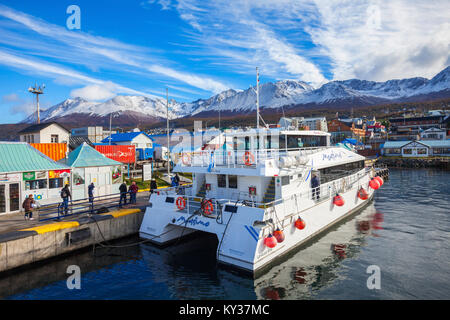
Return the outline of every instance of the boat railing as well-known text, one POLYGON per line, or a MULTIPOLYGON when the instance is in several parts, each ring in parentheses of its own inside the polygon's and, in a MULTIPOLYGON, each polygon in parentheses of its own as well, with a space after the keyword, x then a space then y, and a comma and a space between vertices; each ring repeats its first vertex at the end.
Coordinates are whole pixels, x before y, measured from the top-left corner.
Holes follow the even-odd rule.
POLYGON ((177 165, 184 167, 206 167, 211 168, 215 167, 242 168, 253 168, 265 164, 266 160, 275 160, 275 165, 279 165, 279 162, 282 157, 287 157, 306 156, 331 147, 329 146, 320 146, 318 147, 295 148, 277 149, 240 150, 227 150, 223 149, 211 150, 205 150, 193 152, 183 152, 179 158, 177 165))
POLYGON ((177 196, 175 200, 181 197, 185 199, 186 207, 178 211, 192 213, 199 210, 201 201, 208 200, 213 204, 213 212, 205 217, 214 218, 220 217, 223 206, 227 204, 255 207, 264 209, 273 207, 277 210, 281 209, 286 215, 305 210, 340 193, 347 191, 356 187, 362 187, 361 179, 369 173, 370 169, 366 168, 354 174, 332 181, 322 184, 316 188, 310 188, 305 191, 287 196, 267 203, 257 202, 254 197, 244 192, 236 194, 236 198, 232 199, 226 198, 211 198, 207 197, 202 199, 192 194, 192 185, 166 188, 157 190, 158 194, 170 196, 177 196), (310 207, 304 207, 304 200, 312 200, 310 207), (292 207, 295 210, 287 210, 292 207))

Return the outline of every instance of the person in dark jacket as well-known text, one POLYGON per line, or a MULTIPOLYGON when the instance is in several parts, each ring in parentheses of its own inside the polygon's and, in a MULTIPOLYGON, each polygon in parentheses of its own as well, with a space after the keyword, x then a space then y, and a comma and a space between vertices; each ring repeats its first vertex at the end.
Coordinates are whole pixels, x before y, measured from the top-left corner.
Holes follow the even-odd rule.
POLYGON ((123 182, 119 187, 120 194, 119 207, 120 208, 122 208, 122 201, 123 199, 123 204, 126 205, 127 199, 127 186, 125 182, 123 182))
POLYGON ((320 182, 316 174, 312 174, 311 184, 312 192, 312 196, 313 200, 318 200, 320 196, 320 190, 319 185, 320 187, 320 182))
POLYGON ((130 203, 135 204, 136 204, 136 195, 138 191, 138 186, 137 186, 135 181, 133 181, 129 188, 130 198, 130 203))
POLYGON ((69 197, 71 200, 71 194, 69 189, 69 185, 68 183, 62 188, 61 193, 61 197, 63 201, 62 205, 64 209, 66 215, 67 213, 68 215, 68 207, 69 197))
POLYGON ((32 206, 35 202, 31 193, 24 201, 22 205, 25 211, 25 219, 33 220, 32 215, 33 206, 32 206))
POLYGON ((180 182, 180 179, 177 173, 176 173, 174 178, 175 184, 175 186, 179 186, 180 182))
POLYGON ((150 193, 152 194, 154 191, 155 190, 157 189, 157 184, 155 179, 152 179, 150 185, 150 193))
POLYGON ((93 182, 91 182, 91 183, 88 187, 88 194, 90 206, 91 206, 91 210, 93 209, 94 195, 94 191, 95 187, 93 182))

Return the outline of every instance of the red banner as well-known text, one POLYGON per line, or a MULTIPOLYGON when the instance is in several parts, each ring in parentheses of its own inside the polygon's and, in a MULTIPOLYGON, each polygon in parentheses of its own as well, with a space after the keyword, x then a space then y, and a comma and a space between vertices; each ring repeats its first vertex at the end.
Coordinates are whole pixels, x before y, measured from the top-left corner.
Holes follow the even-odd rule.
POLYGON ((95 149, 110 159, 124 163, 135 163, 135 146, 131 145, 95 145, 95 149))

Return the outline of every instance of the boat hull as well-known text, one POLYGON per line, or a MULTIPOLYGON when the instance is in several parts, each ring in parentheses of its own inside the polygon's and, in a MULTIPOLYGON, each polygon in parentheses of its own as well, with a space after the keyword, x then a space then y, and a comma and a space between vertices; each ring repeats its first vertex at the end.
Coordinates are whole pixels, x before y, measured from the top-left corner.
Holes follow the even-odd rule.
POLYGON ((357 193, 361 185, 367 186, 369 179, 368 175, 357 184, 345 191, 339 193, 344 200, 344 206, 338 206, 333 203, 333 196, 325 197, 316 201, 309 199, 297 199, 301 204, 296 207, 288 203, 293 212, 281 212, 284 203, 268 208, 262 208, 240 205, 236 205, 234 210, 227 210, 227 205, 223 209, 220 220, 200 215, 196 212, 186 212, 182 210, 178 210, 173 200, 178 195, 152 195, 151 204, 147 209, 140 230, 140 236, 158 245, 166 245, 196 231, 202 231, 216 234, 218 239, 217 258, 219 263, 231 266, 255 274, 262 272, 291 252, 306 244, 320 235, 342 220, 362 209, 373 199, 374 191, 367 187, 368 199, 364 200, 358 198, 357 193), (272 248, 267 247, 263 240, 277 228, 283 231, 285 239, 272 248), (299 216, 305 221, 306 225, 304 229, 300 230, 295 227, 295 222, 299 216))

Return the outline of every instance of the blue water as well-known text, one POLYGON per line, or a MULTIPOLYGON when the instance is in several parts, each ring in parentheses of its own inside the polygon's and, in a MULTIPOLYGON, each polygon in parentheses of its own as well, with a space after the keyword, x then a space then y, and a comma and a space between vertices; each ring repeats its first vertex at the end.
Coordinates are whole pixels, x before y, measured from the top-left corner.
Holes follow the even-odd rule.
MULTIPOLYGON (((412 170, 391 170, 390 178, 376 193, 374 201, 364 210, 342 223, 313 243, 295 253, 257 278, 252 279, 235 271, 218 267, 215 258, 216 240, 209 235, 203 235, 166 248, 159 248, 149 244, 119 249, 97 248, 94 254, 91 249, 33 267, 0 279, 0 297, 8 299, 450 299, 450 172, 424 169, 412 170), (68 265, 79 265, 81 270, 81 290, 68 290, 66 283, 68 265), (380 289, 368 289, 367 280, 371 273, 367 273, 367 268, 374 265, 380 269, 380 289)), ((113 244, 124 244, 138 241, 137 236, 119 241, 113 244)))

